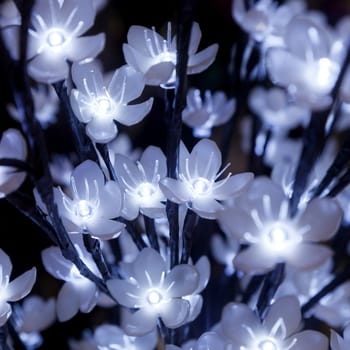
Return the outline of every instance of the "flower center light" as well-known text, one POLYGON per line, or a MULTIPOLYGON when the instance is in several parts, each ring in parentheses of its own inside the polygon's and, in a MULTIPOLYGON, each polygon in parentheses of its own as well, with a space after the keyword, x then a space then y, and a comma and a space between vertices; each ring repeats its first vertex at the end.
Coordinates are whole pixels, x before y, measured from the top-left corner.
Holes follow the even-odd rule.
POLYGON ((65 38, 62 32, 58 31, 59 30, 54 30, 49 33, 47 37, 47 42, 50 47, 55 48, 56 48, 60 46, 65 42, 65 38))
POLYGON ((261 350, 278 350, 278 348, 276 344, 271 340, 262 340, 258 345, 258 349, 261 350))
POLYGON ((106 97, 102 97, 98 99, 97 98, 97 102, 98 108, 100 113, 104 114, 108 113, 111 109, 111 104, 110 100, 106 97))
POLYGON ((155 192, 155 189, 153 185, 149 183, 143 183, 139 185, 137 189, 137 193, 140 197, 145 198, 152 196, 155 192))
POLYGON ((196 179, 195 179, 192 184, 192 187, 195 193, 200 195, 208 193, 211 187, 210 181, 204 178, 200 177, 196 179))
POLYGON ((151 305, 155 305, 160 303, 162 299, 162 295, 157 291, 155 290, 153 290, 149 292, 147 296, 147 300, 151 305))
POLYGON ((289 240, 289 236, 287 231, 284 229, 280 227, 273 227, 268 233, 268 237, 271 243, 277 248, 282 246, 289 240))
POLYGON ((76 209, 77 213, 81 218, 85 219, 89 218, 92 214, 93 213, 93 209, 90 203, 86 200, 80 200, 77 205, 76 209))

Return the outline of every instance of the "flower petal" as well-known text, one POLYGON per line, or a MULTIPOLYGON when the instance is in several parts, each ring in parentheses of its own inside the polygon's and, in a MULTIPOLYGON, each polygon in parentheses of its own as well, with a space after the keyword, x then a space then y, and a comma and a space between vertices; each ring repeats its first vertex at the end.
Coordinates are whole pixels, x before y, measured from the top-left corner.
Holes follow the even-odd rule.
POLYGON ((330 239, 337 231, 340 226, 342 219, 343 212, 340 206, 336 200, 329 198, 316 198, 307 204, 306 208, 301 215, 298 221, 300 227, 306 226, 311 228, 303 235, 304 239, 308 241, 324 241, 330 239))
POLYGON ((171 328, 176 328, 183 324, 187 317, 190 309, 190 305, 188 301, 184 299, 173 299, 166 303, 159 311, 160 316, 166 327, 171 328))
POLYGON ((240 345, 246 345, 250 342, 251 336, 249 330, 255 334, 261 327, 260 323, 256 315, 247 305, 239 303, 231 302, 224 307, 221 318, 221 322, 222 330, 225 336, 232 340, 240 345))
POLYGON ((36 269, 34 266, 32 269, 27 271, 15 279, 11 282, 9 284, 7 288, 8 297, 7 298, 8 301, 16 301, 23 298, 24 297, 28 294, 29 294, 36 280, 36 269))
POLYGON ((147 180, 154 183, 155 174, 159 174, 160 178, 165 178, 167 170, 166 163, 166 158, 162 150, 158 147, 152 146, 148 146, 144 151, 140 159, 140 163, 141 163, 146 175, 147 180))
POLYGON ((60 322, 64 322, 69 320, 75 316, 79 312, 80 302, 79 295, 76 291, 74 287, 71 283, 65 282, 61 288, 57 296, 57 317, 60 322))
POLYGON ((211 45, 205 49, 189 57, 187 70, 187 74, 195 74, 203 72, 206 69, 214 62, 219 48, 219 44, 213 44, 211 45))
POLYGON ((122 105, 118 106, 118 116, 115 117, 116 120, 122 124, 128 126, 134 125, 140 122, 150 111, 152 107, 153 103, 153 98, 149 98, 148 100, 141 103, 136 104, 132 105, 122 105))
POLYGON ((79 37, 81 38, 75 38, 69 46, 69 48, 66 53, 67 57, 70 61, 75 62, 94 58, 103 50, 105 46, 105 42, 106 38, 104 32, 99 34, 90 36, 79 37))
POLYGON ((3 303, 0 303, 0 327, 2 327, 7 321, 11 315, 12 311, 10 304, 1 302, 3 303))
POLYGON ((327 350, 328 348, 328 338, 323 334, 319 332, 311 330, 306 330, 292 336, 297 340, 296 342, 294 347, 293 345, 293 348, 298 349, 308 349, 327 350))
POLYGON ((140 288, 133 284, 125 280, 111 279, 106 282, 109 290, 113 297, 122 305, 126 307, 133 308, 142 307, 142 292, 140 288))
POLYGON ((171 201, 179 204, 182 203, 189 201, 191 197, 191 195, 188 190, 188 189, 184 183, 175 179, 174 179, 167 177, 165 178, 159 182, 159 185, 164 195, 171 201))
POLYGON ((169 294, 171 298, 185 296, 193 293, 196 289, 198 285, 199 279, 199 274, 196 268, 190 265, 181 264, 183 265, 176 265, 167 275, 164 284, 164 286, 169 294))
POLYGON ((157 324, 157 316, 147 308, 142 308, 133 313, 129 312, 124 314, 124 321, 123 321, 125 333, 131 336, 142 336, 147 334, 151 332, 156 328, 157 324))

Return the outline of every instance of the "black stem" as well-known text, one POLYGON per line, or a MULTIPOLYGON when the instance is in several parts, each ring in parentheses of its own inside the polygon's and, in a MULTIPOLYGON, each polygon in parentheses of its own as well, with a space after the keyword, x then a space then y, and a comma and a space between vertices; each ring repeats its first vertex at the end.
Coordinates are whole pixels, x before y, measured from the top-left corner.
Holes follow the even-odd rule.
POLYGON ((89 253, 91 253, 92 257, 102 276, 102 277, 105 281, 111 278, 111 274, 108 266, 105 260, 101 247, 100 242, 99 240, 92 237, 88 234, 83 234, 83 238, 84 244, 89 253))
POLYGON ((86 134, 84 126, 77 118, 74 114, 70 102, 65 81, 59 81, 59 82, 52 84, 60 100, 61 106, 65 113, 68 118, 68 122, 67 124, 71 130, 73 139, 75 143, 75 147, 79 162, 83 162, 84 160, 89 159, 93 160, 97 162, 98 160, 94 147, 92 142, 86 134))
POLYGON ((3 350, 11 350, 9 346, 7 341, 8 339, 8 327, 6 323, 4 326, 0 327, 0 348, 3 350))
POLYGON ((151 246, 153 248, 157 251, 160 252, 160 249, 157 234, 156 230, 155 225, 154 219, 151 218, 146 216, 147 215, 143 215, 144 222, 147 236, 151 246))
POLYGON ((181 263, 188 263, 188 261, 191 255, 192 246, 193 242, 193 234, 196 226, 198 222, 199 218, 197 214, 191 210, 188 210, 185 217, 183 230, 182 235, 183 245, 182 250, 181 263))
POLYGON ((110 178, 117 182, 118 182, 118 179, 116 175, 114 167, 110 159, 109 154, 108 148, 107 144, 102 144, 98 143, 97 142, 96 147, 98 151, 101 155, 109 172, 110 178))
POLYGON ((130 235, 133 241, 139 250, 141 250, 147 247, 147 245, 143 239, 140 234, 136 229, 133 223, 121 217, 119 217, 118 220, 126 225, 126 229, 127 231, 130 235))
POLYGON ((284 276, 284 263, 278 263, 273 271, 269 272, 265 277, 263 283, 258 299, 256 308, 259 316, 262 320, 265 318, 267 310, 279 286, 283 280, 284 276))

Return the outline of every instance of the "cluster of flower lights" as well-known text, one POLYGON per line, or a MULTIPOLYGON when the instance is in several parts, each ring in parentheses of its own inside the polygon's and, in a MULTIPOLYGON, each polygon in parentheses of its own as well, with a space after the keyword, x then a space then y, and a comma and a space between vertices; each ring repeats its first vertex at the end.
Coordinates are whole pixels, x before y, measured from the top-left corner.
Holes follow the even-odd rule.
MULTIPOLYGON (((88 329, 81 329, 81 339, 68 333, 62 340, 70 350, 156 350, 232 350, 344 350, 350 348, 349 204, 350 178, 349 108, 350 96, 349 14, 329 23, 324 13, 309 8, 306 0, 256 1, 232 0, 231 13, 238 33, 232 34, 232 57, 226 72, 230 88, 219 90, 195 85, 192 75, 205 74, 215 61, 220 48, 216 42, 199 51, 203 23, 195 21, 195 8, 189 0, 182 0, 177 9, 177 23, 165 22, 164 37, 156 27, 130 26, 121 49, 125 63, 107 72, 101 54, 106 47, 106 33, 88 35, 101 11, 113 3, 107 0, 34 0, 32 7, 24 1, 4 0, 0 5, 1 48, 10 97, 4 108, 11 127, 3 129, 0 144, 0 199, 34 222, 50 243, 39 252, 43 270, 34 266, 12 278, 12 257, 0 246, 0 348, 33 350, 48 346, 43 332, 74 320, 79 315, 91 321, 88 329), (71 153, 56 155, 48 133, 62 125, 68 129, 63 132, 71 153), (155 142, 139 148, 135 146, 145 135, 147 122, 157 112, 157 129, 150 139, 155 142), (42 273, 55 280, 47 298, 39 294, 49 283, 40 281, 42 273), (230 165, 239 163, 235 156, 244 156, 244 171, 233 171, 230 165), (241 141, 231 153, 237 129, 241 141), (158 134, 167 135, 164 144, 156 142, 158 134), (193 131, 186 136, 183 125, 193 131)), ((32 257, 25 257, 21 264, 28 265, 32 257)))

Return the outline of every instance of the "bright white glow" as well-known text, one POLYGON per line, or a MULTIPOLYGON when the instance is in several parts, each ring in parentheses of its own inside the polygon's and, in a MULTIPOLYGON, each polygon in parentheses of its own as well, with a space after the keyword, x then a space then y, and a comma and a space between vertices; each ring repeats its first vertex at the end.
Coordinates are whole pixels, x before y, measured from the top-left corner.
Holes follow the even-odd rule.
POLYGON ((77 203, 76 207, 77 215, 78 215, 82 218, 86 219, 90 217, 91 217, 92 213, 93 213, 93 209, 90 203, 86 200, 81 200, 77 203))
POLYGON ((274 244, 275 247, 281 247, 289 240, 289 236, 287 230, 278 226, 276 227, 274 227, 269 231, 268 236, 272 244, 274 244))
POLYGON ((47 34, 47 42, 50 47, 55 48, 59 47, 60 46, 66 41, 65 38, 65 37, 61 31, 57 30, 53 30, 47 34))
POLYGON ((156 191, 154 187, 151 183, 143 183, 139 185, 136 191, 138 195, 144 199, 149 197, 153 195, 156 191))
POLYGON ((162 299, 162 295, 157 291, 155 290, 153 290, 149 292, 147 296, 147 300, 151 305, 155 305, 160 303, 162 299))
MULTIPOLYGON (((331 61, 330 59, 326 58, 322 58, 318 61, 317 68, 318 73, 316 76, 316 84, 320 86, 322 88, 330 88, 332 87, 334 82, 335 82, 336 72, 335 66, 331 61)), ((315 77, 312 78, 315 79, 315 77)))
POLYGON ((211 187, 211 184, 209 180, 201 177, 199 177, 192 182, 192 187, 195 193, 199 195, 207 194, 209 191, 211 187))
POLYGON ((258 345, 258 349, 261 350, 277 350, 279 349, 277 345, 271 340, 269 339, 261 341, 258 345))
POLYGON ((111 101, 106 97, 100 97, 102 98, 98 98, 96 102, 97 102, 99 112, 103 114, 109 113, 112 107, 111 101))

